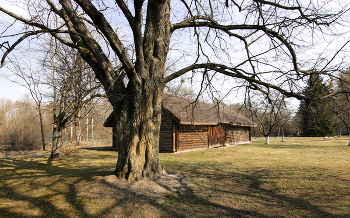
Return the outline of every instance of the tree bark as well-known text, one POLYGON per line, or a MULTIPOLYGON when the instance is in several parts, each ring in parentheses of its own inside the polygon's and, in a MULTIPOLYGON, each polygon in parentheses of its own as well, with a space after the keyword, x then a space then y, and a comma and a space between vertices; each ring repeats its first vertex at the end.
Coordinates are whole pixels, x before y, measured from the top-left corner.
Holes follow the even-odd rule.
POLYGON ((269 136, 265 136, 265 144, 269 144, 269 136))
POLYGON ((94 142, 94 115, 93 117, 94 113, 94 107, 92 111, 91 122, 91 141, 94 142))
POLYGON ((62 145, 62 128, 56 125, 54 125, 53 130, 52 147, 51 153, 50 157, 51 159, 55 157, 55 154, 59 155, 59 150, 62 145))
MULTIPOLYGON (((118 160, 115 172, 117 177, 129 180, 137 180, 145 178, 154 179, 160 175, 165 174, 165 170, 161 167, 159 159, 159 136, 161 120, 161 102, 164 85, 163 78, 165 71, 165 66, 171 34, 170 13, 170 1, 166 0, 162 1, 149 0, 148 4, 147 17, 143 40, 140 33, 135 30, 136 57, 135 68, 137 75, 133 76, 127 69, 125 74, 130 75, 128 84, 125 91, 123 102, 114 102, 110 100, 113 105, 117 122, 116 127, 118 134, 118 160)), ((142 22, 139 19, 139 23, 135 22, 135 27, 142 22)))
POLYGON ((81 141, 81 128, 80 121, 81 123, 80 115, 80 111, 78 111, 77 115, 75 117, 75 125, 76 141, 76 146, 79 146, 81 141))
POLYGON ((89 132, 89 125, 88 120, 88 116, 87 114, 86 121, 86 144, 88 144, 89 132))
POLYGON ((43 121, 42 114, 41 105, 39 102, 38 109, 39 113, 39 117, 40 123, 41 131, 42 147, 44 151, 45 149, 45 139, 44 132, 43 121))
POLYGON ((125 99, 123 107, 116 115, 118 121, 117 125, 118 135, 118 160, 115 172, 116 176, 120 178, 124 178, 128 180, 137 180, 145 178, 153 179, 165 173, 164 169, 161 167, 159 159, 159 137, 161 118, 161 101, 162 89, 152 93, 147 93, 137 100, 133 100, 129 97, 125 99), (136 110, 132 110, 130 107, 136 101, 136 110))

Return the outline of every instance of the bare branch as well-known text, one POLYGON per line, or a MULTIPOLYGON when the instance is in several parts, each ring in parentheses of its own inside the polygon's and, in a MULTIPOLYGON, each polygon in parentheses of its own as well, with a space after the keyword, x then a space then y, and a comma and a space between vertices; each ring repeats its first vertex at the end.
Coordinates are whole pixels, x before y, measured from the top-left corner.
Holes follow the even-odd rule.
POLYGON ((93 21, 94 23, 101 31, 108 40, 110 44, 113 49, 117 54, 125 69, 127 73, 130 78, 136 77, 136 75, 137 75, 132 62, 128 55, 126 50, 123 45, 118 36, 105 18, 102 13, 98 11, 95 7, 90 1, 76 0, 76 1, 89 16, 93 21))

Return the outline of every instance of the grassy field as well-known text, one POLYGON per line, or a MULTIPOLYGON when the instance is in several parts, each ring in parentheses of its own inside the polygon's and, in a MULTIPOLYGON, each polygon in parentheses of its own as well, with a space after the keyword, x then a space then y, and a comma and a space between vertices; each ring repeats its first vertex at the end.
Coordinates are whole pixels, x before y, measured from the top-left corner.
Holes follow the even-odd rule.
POLYGON ((105 147, 93 147, 72 149, 69 156, 61 155, 59 159, 48 161, 49 153, 41 151, 7 152, 1 154, 0 165, 0 217, 199 217, 350 217, 350 150, 348 136, 334 139, 312 138, 286 138, 286 142, 281 142, 280 138, 270 138, 270 145, 265 145, 263 137, 254 139, 252 144, 217 148, 173 154, 160 154, 161 162, 170 174, 153 181, 124 182, 112 176, 118 153, 105 147))

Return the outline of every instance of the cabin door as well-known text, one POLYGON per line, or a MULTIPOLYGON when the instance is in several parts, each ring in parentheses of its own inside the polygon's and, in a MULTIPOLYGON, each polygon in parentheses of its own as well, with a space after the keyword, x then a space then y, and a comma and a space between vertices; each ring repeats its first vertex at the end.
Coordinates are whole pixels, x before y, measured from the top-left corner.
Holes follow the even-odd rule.
POLYGON ((210 126, 209 129, 209 146, 214 147, 212 146, 217 146, 224 145, 225 143, 225 130, 224 126, 218 125, 220 126, 210 126))

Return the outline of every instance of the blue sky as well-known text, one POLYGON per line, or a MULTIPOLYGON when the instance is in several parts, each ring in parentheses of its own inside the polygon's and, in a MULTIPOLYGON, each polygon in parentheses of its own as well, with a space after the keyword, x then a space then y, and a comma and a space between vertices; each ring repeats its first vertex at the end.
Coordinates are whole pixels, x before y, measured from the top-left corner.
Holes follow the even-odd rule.
POLYGON ((27 94, 29 94, 28 90, 25 88, 13 82, 7 80, 3 78, 0 78, 0 98, 5 98, 14 100, 18 100, 22 98, 27 94))

